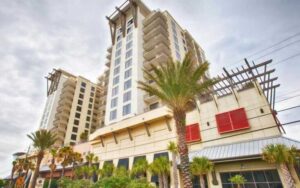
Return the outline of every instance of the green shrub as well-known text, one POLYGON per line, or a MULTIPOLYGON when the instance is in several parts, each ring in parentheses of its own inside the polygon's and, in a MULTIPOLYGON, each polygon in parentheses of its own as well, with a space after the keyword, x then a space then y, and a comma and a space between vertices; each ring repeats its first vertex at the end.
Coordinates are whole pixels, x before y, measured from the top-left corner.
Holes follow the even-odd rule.
POLYGON ((64 178, 66 177, 62 178, 58 181, 59 188, 60 187, 61 188, 91 188, 93 184, 90 180, 80 179, 82 180, 72 180, 68 178, 64 178))

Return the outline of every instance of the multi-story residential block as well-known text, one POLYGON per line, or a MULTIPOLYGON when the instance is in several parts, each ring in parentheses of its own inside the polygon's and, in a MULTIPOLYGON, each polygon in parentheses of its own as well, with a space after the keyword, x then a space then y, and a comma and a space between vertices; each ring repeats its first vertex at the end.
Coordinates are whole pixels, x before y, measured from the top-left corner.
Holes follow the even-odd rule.
POLYGON ((106 64, 110 71, 109 77, 107 101, 105 120, 105 125, 108 125, 158 107, 162 105, 156 97, 146 94, 138 89, 137 80, 143 80, 143 67, 148 70, 151 69, 150 64, 156 65, 167 61, 171 59, 180 61, 188 51, 192 54, 193 59, 196 63, 200 63, 204 61, 204 52, 188 32, 179 25, 167 11, 152 11, 148 8, 140 1, 127 1, 121 8, 117 8, 115 12, 108 18, 111 32, 112 42, 112 46, 108 49, 108 53, 107 57, 108 61, 106 64))
MULTIPOLYGON (((170 110, 159 101, 155 96, 151 96, 138 89, 137 80, 144 80, 142 69, 152 70, 150 64, 157 65, 171 59, 180 61, 186 53, 190 52, 196 65, 205 61, 204 52, 187 31, 181 28, 167 11, 153 11, 148 8, 139 0, 129 0, 122 4, 112 15, 108 17, 113 45, 108 49, 107 62, 109 73, 107 92, 107 101, 105 117, 105 125, 90 135, 89 139, 92 145, 92 150, 100 159, 100 168, 106 163, 113 163, 117 168, 122 166, 130 170, 137 159, 144 158, 151 162, 159 156, 165 156, 170 159, 170 153, 166 149, 169 141, 176 141, 175 123, 170 110)), ((227 187, 233 187, 232 183, 227 180, 235 174, 243 174, 247 180, 245 187, 285 187, 284 175, 275 164, 269 164, 261 159, 262 148, 269 144, 281 143, 289 146, 293 145, 300 149, 300 142, 283 137, 284 131, 274 112, 275 90, 279 85, 274 83, 277 79, 270 76, 276 70, 267 68, 271 61, 265 62, 251 65, 246 61, 246 66, 229 71, 225 69, 223 74, 219 76, 219 82, 207 93, 202 94, 196 97, 197 104, 194 109, 187 113, 186 126, 186 139, 188 143, 190 161, 196 156, 205 156, 215 163, 215 169, 206 175, 205 180, 206 187, 214 188, 227 187)), ((296 185, 300 187, 299 178, 300 170, 291 171, 296 181, 296 185)), ((158 184, 157 176, 147 175, 148 181, 158 184)), ((194 188, 199 187, 199 177, 193 177, 194 188)), ((170 184, 173 188, 173 170, 170 174, 170 184)), ((181 182, 179 187, 184 187, 181 182)))
POLYGON ((69 145, 73 145, 81 141, 80 136, 84 131, 88 135, 100 127, 101 118, 100 103, 101 95, 102 91, 100 86, 80 76, 75 76, 63 70, 55 70, 47 76, 47 100, 40 124, 40 129, 44 129, 51 130, 56 135, 57 139, 56 146, 69 145))

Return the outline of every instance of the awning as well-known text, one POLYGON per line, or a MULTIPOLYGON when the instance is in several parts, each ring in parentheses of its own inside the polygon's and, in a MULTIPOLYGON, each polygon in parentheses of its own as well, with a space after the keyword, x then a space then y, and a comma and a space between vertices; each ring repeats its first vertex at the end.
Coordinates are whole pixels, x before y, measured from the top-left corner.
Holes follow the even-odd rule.
POLYGON ((299 149, 300 149, 300 141, 294 140, 280 135, 280 136, 264 138, 245 141, 228 144, 220 145, 213 146, 204 148, 200 150, 190 152, 189 155, 190 160, 198 155, 199 157, 204 156, 208 158, 213 161, 228 161, 240 159, 251 158, 255 158, 253 157, 259 158, 262 153, 262 149, 266 146, 270 144, 284 144, 287 146, 294 146, 299 149))

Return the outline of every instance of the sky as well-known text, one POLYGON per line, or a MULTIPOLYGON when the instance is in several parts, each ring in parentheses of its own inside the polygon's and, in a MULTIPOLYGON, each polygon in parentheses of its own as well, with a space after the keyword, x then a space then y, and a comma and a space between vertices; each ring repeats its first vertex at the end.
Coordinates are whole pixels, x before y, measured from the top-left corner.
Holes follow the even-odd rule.
MULTIPOLYGON (((81 75, 95 82, 100 74, 104 71, 106 50, 111 44, 108 24, 105 17, 113 12, 115 7, 122 4, 124 0, 25 0, 0 0, 0 7, 0 139, 0 178, 8 175, 11 168, 12 154, 17 151, 26 151, 31 142, 25 135, 37 130, 46 98, 46 81, 44 77, 54 68, 62 68, 76 75, 81 75)), ((300 10, 300 1, 294 0, 226 0, 144 0, 143 2, 151 9, 168 10, 183 28, 187 29, 205 51, 207 59, 211 63, 210 70, 211 75, 215 76, 221 72, 222 66, 228 69, 241 66, 245 57, 258 63, 273 58, 273 67, 277 69, 274 75, 279 77, 278 81, 281 85, 276 94, 277 98, 276 109, 279 110, 293 106, 300 105, 299 97, 289 98, 300 94, 300 62, 300 10), (276 44, 274 47, 267 50, 262 50, 276 44)), ((298 120, 299 108, 278 113, 279 118, 282 123, 298 120)), ((285 127, 288 136, 299 140, 300 123, 296 123, 285 127)))

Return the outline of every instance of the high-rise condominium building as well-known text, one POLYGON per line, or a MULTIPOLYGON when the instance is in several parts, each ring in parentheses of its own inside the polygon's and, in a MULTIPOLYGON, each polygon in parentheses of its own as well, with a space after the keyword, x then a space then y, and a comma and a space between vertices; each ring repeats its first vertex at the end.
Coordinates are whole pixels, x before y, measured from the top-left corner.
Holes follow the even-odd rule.
POLYGON ((105 120, 105 124, 108 125, 147 111, 160 107, 161 103, 155 96, 151 96, 138 89, 137 80, 143 80, 143 68, 151 69, 150 64, 156 65, 167 61, 171 59, 179 61, 183 59, 186 53, 190 52, 195 63, 202 63, 205 58, 203 50, 201 48, 189 33, 181 27, 167 11, 152 11, 140 1, 127 1, 123 4, 122 9, 116 8, 115 12, 108 17, 111 34, 112 46, 108 49, 108 53, 107 57, 108 61, 106 64, 109 68, 109 77, 108 90, 105 120))
POLYGON ((44 129, 51 130, 56 135, 58 139, 55 146, 69 145, 73 145, 81 141, 80 135, 85 132, 88 135, 93 132, 100 126, 101 118, 100 109, 101 105, 100 101, 102 93, 101 91, 101 87, 80 76, 75 76, 63 70, 55 70, 47 76, 47 99, 45 108, 42 117, 40 125, 40 129, 44 129))

